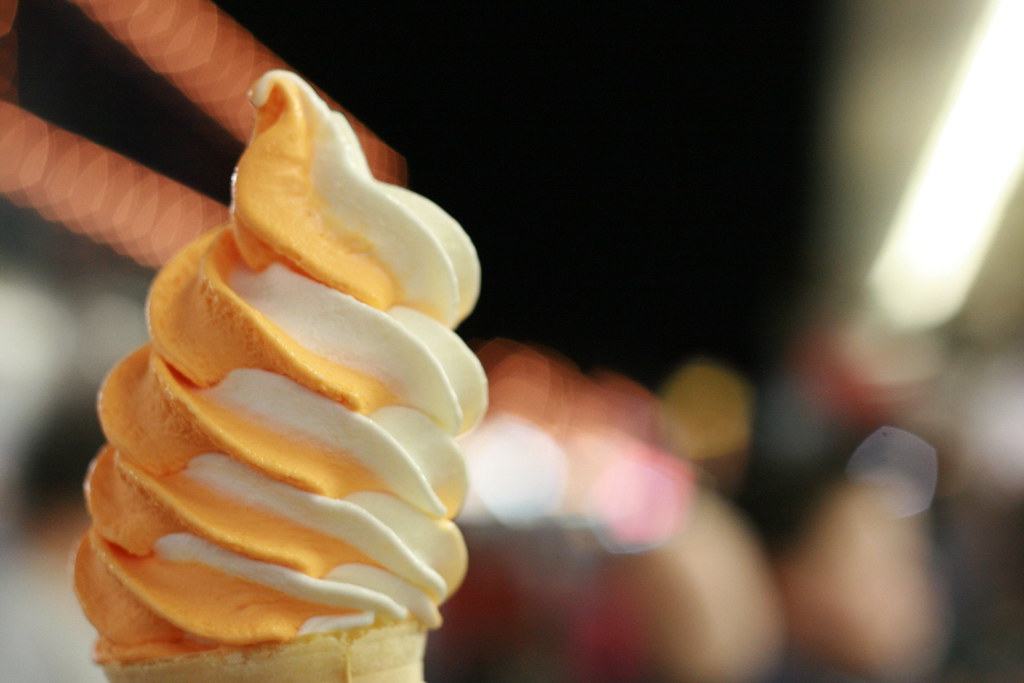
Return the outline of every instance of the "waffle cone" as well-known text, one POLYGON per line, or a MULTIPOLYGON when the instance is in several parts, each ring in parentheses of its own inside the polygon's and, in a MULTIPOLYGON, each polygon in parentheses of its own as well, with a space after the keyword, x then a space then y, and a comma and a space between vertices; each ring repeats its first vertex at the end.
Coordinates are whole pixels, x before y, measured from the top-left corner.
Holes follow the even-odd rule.
POLYGON ((310 634, 285 643, 269 643, 242 648, 215 650, 153 660, 105 665, 106 676, 113 683, 234 683, 264 681, 279 683, 343 682, 348 683, 422 683, 426 633, 421 626, 412 621, 395 625, 310 634))

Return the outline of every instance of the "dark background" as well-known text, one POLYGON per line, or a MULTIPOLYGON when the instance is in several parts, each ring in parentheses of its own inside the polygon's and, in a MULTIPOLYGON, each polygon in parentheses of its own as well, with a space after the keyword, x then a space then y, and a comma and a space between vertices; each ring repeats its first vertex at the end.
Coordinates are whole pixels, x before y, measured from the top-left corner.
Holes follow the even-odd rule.
MULTIPOLYGON (((412 188, 436 201, 461 222, 478 247, 484 275, 481 303, 460 330, 470 340, 501 336, 550 345, 588 369, 602 367, 620 371, 654 387, 679 360, 698 353, 716 356, 755 376, 764 370, 782 333, 800 274, 811 173, 810 153, 823 18, 819 2, 554 3, 538 6, 505 3, 257 2, 226 0, 218 4, 280 57, 352 112, 407 158, 412 188)), ((224 202, 228 199, 228 178, 241 147, 64 0, 27 0, 19 7, 20 104, 54 123, 103 143, 224 202)))

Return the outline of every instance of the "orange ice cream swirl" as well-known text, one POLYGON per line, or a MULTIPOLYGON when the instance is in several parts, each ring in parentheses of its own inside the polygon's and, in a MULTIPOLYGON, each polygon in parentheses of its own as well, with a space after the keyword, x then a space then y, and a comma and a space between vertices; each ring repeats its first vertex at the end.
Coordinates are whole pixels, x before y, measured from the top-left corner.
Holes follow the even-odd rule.
POLYGON ((486 381, 477 359, 451 330, 475 305, 480 272, 473 246, 457 224, 431 201, 373 179, 354 135, 341 114, 330 112, 307 84, 287 72, 269 72, 253 88, 257 128, 234 176, 232 221, 188 246, 161 270, 152 286, 147 310, 152 341, 114 367, 100 393, 99 414, 108 442, 92 465, 85 489, 93 524, 76 553, 75 584, 84 611, 100 633, 99 661, 131 661, 211 648, 288 640, 304 633, 414 618, 430 628, 440 625, 438 605, 457 588, 466 570, 466 547, 452 519, 462 503, 466 485, 465 465, 455 437, 475 424, 486 407, 486 381))

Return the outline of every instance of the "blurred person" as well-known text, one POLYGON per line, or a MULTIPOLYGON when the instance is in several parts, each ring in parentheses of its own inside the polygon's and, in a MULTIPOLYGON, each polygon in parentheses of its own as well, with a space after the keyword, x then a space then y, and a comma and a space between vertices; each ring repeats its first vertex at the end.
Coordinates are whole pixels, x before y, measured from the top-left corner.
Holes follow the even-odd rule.
POLYGON ((699 681, 747 683, 760 680, 777 666, 784 640, 780 605, 760 542, 735 507, 711 490, 700 491, 692 467, 663 448, 658 438, 658 402, 650 392, 624 377, 606 372, 583 374, 570 360, 543 348, 497 339, 478 351, 491 380, 491 411, 481 428, 466 442, 471 478, 487 465, 505 469, 507 460, 537 465, 527 473, 530 489, 520 498, 534 516, 508 516, 518 478, 511 469, 502 480, 502 497, 488 500, 488 487, 477 486, 466 514, 476 517, 489 509, 496 519, 479 518, 466 529, 474 566, 487 566, 484 572, 472 572, 447 609, 459 611, 453 626, 473 624, 466 633, 448 632, 469 651, 441 654, 459 672, 453 680, 622 681, 699 681), (543 467, 545 459, 565 459, 565 480, 542 481, 558 469, 543 467), (550 506, 536 506, 535 491, 550 489, 558 494, 550 506), (528 434, 527 427, 544 432, 546 440, 528 434), (502 676, 516 670, 518 678, 502 676))
POLYGON ((90 415, 84 421, 59 412, 57 405, 76 406, 73 410, 87 415, 93 406, 90 398, 83 405, 75 391, 68 391, 67 375, 77 331, 73 315, 36 277, 13 275, 18 270, 8 264, 0 281, 0 336, 6 343, 0 362, 0 496, 3 505, 0 526, 0 660, 4 663, 3 679, 21 683, 88 682, 105 680, 91 664, 89 654, 95 634, 81 614, 69 585, 69 556, 75 538, 85 528, 84 507, 78 490, 81 471, 95 446, 89 440, 99 431, 90 415), (47 444, 60 445, 57 455, 47 444), (83 443, 88 444, 83 454, 77 451, 83 443), (72 399, 62 404, 58 396, 72 399))
POLYGON ((812 680, 830 670, 878 681, 930 680, 941 664, 950 627, 943 587, 934 569, 934 553, 926 513, 895 516, 888 493, 880 486, 843 479, 823 488, 796 535, 779 549, 774 559, 794 656, 789 680, 812 680))
POLYGON ((772 681, 837 680, 908 681, 933 680, 944 663, 952 626, 945 576, 939 569, 940 551, 933 536, 931 507, 938 482, 939 459, 934 448, 909 432, 883 426, 865 439, 863 431, 884 421, 900 422, 898 415, 838 378, 831 365, 822 363, 822 347, 807 344, 813 353, 795 366, 764 383, 758 406, 750 471, 738 500, 757 526, 765 544, 777 581, 785 618, 788 650, 785 662, 772 681))
POLYGON ((96 633, 80 611, 71 586, 70 559, 73 546, 87 526, 80 484, 88 463, 103 442, 95 412, 95 395, 102 375, 115 359, 135 346, 145 329, 141 305, 148 273, 103 248, 0 200, 0 312, 0 337, 4 342, 4 353, 0 355, 0 660, 5 664, 0 680, 28 683, 100 682, 106 679, 90 660, 96 633))
POLYGON ((739 511, 723 497, 708 489, 699 493, 688 521, 664 545, 646 552, 612 559, 617 571, 621 603, 633 612, 631 619, 641 632, 640 653, 650 670, 648 680, 713 683, 746 683, 765 680, 779 665, 785 639, 782 609, 770 568, 757 535, 739 511))
POLYGON ((77 607, 77 602, 69 586, 69 571, 72 545, 88 525, 80 501, 49 501, 45 513, 39 513, 20 538, 6 542, 0 554, 0 644, 0 658, 4 663, 3 679, 20 683, 99 683, 106 680, 101 670, 92 664, 91 653, 96 633, 77 607))

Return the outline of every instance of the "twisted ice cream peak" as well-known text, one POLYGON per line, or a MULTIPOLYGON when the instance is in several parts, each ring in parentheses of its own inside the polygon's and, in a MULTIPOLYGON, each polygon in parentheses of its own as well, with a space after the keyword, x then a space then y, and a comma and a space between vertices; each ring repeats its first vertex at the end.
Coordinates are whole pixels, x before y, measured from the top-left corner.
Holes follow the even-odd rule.
POLYGON ((257 81, 251 97, 258 110, 255 131, 234 177, 232 221, 190 245, 159 272, 151 289, 148 310, 152 342, 116 365, 101 390, 99 412, 108 443, 93 463, 86 489, 93 526, 81 543, 76 562, 76 588, 87 615, 100 632, 98 659, 128 661, 216 647, 288 640, 301 633, 412 619, 434 628, 440 623, 437 605, 459 585, 466 569, 465 543, 451 520, 462 503, 466 485, 465 463, 454 437, 476 423, 486 407, 486 380, 477 359, 451 329, 473 308, 480 283, 475 249, 458 224, 428 199, 373 179, 356 137, 341 114, 330 111, 309 86, 291 73, 274 71, 257 81))

